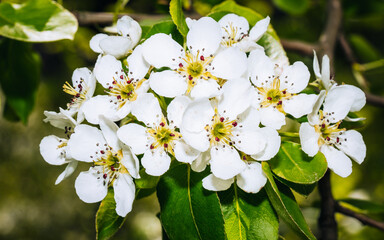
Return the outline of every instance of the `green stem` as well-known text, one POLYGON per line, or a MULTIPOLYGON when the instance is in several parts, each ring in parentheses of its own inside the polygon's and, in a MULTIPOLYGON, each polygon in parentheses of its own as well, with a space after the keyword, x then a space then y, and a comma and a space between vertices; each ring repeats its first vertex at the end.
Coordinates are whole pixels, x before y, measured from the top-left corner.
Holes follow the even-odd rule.
POLYGON ((279 132, 279 135, 283 137, 288 137, 299 138, 299 133, 289 132, 279 132))
POLYGON ((384 59, 382 59, 368 63, 362 64, 354 64, 353 68, 359 71, 368 71, 383 67, 384 67, 384 59))

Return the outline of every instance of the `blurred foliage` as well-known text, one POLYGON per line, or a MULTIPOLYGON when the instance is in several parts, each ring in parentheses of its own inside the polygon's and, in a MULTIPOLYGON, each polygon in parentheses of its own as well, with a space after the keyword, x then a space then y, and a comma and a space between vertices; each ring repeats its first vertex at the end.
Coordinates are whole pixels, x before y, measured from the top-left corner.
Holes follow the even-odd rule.
MULTIPOLYGON (((36 51, 40 55, 42 65, 41 70, 40 85, 36 92, 36 102, 27 124, 12 123, 0 117, 0 219, 0 239, 95 239, 95 214, 99 204, 85 204, 77 197, 74 188, 75 175, 55 187, 54 182, 63 169, 46 164, 39 153, 39 142, 45 135, 62 133, 48 124, 43 123, 43 110, 57 111, 59 107, 63 107, 71 98, 61 91, 61 85, 70 79, 74 69, 82 66, 91 67, 98 56, 89 49, 89 39, 104 26, 80 27, 73 41, 67 40, 47 44, 21 45, 16 51, 36 51)), ((382 175, 384 150, 384 126, 381 121, 384 117, 384 109, 368 106, 358 114, 367 118, 361 130, 368 150, 366 159, 361 166, 354 164, 353 174, 345 179, 332 174, 333 193, 337 199, 354 198, 374 201, 379 206, 384 205, 384 180, 382 175)), ((269 15, 273 26, 280 38, 316 42, 325 24, 327 5, 325 0, 304 1, 238 0, 237 3, 255 10, 264 16, 269 15)), ((373 0, 349 0, 343 2, 343 30, 355 53, 358 62, 362 64, 383 59, 384 47, 384 2, 373 0)), ((161 239, 162 230, 156 214, 160 209, 156 199, 152 195, 135 202, 133 209, 119 232, 115 235, 114 239, 161 239)), ((384 233, 370 227, 364 226, 356 220, 338 214, 340 239, 384 239, 384 233)), ((130 0, 121 11, 128 13, 168 14, 168 0, 130 0)), ((84 1, 68 0, 62 2, 65 8, 71 11, 115 11, 117 4, 125 2, 113 0, 101 1, 82 0, 84 1)), ((315 235, 317 234, 317 224, 318 210, 314 204, 319 198, 316 190, 307 197, 296 194, 296 198, 302 204, 303 214, 315 235)), ((337 44, 335 59, 335 77, 336 81, 357 85, 352 73, 352 67, 337 44)), ((372 93, 384 96, 384 68, 380 67, 363 73, 367 80, 372 93)), ((182 2, 187 14, 193 13, 208 14, 214 5, 219 4, 221 0, 187 0, 182 2)), ((14 77, 14 81, 27 79, 35 76, 34 70, 28 71, 30 64, 38 64, 31 60, 29 64, 20 64, 9 66, 11 74, 26 74, 22 78, 14 77)), ((312 70, 312 58, 288 52, 288 56, 291 62, 301 60, 312 70)), ((7 87, 2 85, 1 108, 3 114, 10 107, 6 102, 7 87)), ((0 73, 3 85, 3 72, 9 59, 7 51, 0 51, 2 71, 0 73)), ((286 239, 297 239, 297 236, 282 224, 280 232, 286 239)), ((22 82, 17 85, 17 90, 21 93, 29 86, 27 82, 22 82)), ((7 1, 2 2, 21 3, 25 1, 7 1)), ((3 38, 0 45, 7 41, 3 38)))

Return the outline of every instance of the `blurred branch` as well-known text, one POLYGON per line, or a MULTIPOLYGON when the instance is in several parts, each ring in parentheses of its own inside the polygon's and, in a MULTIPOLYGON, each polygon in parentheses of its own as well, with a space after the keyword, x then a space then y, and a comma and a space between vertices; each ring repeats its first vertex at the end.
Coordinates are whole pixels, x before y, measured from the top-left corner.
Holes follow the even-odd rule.
POLYGON ((281 39, 281 42, 283 46, 286 50, 289 50, 297 52, 304 55, 313 56, 313 50, 317 51, 319 48, 320 47, 316 44, 312 44, 300 41, 294 40, 289 40, 281 39))
POLYGON ((360 221, 362 224, 371 226, 379 229, 383 231, 384 231, 384 222, 380 222, 370 218, 366 216, 355 212, 349 209, 342 206, 338 203, 336 201, 335 207, 336 211, 347 216, 353 217, 354 218, 360 221))

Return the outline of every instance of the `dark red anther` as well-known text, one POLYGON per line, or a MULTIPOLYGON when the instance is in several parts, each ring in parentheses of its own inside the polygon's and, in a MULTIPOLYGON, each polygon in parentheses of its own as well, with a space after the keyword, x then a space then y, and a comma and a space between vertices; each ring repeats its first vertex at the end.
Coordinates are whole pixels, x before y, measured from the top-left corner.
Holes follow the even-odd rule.
POLYGON ((120 79, 123 79, 124 78, 123 75, 120 75, 120 79))
POLYGON ((114 166, 111 166, 111 170, 114 171, 116 170, 114 166))
POLYGON ((115 80, 111 83, 116 84, 117 84, 117 82, 115 80))
POLYGON ((237 122, 236 121, 232 123, 233 127, 236 127, 237 126, 237 122))
POLYGON ((131 84, 132 80, 128 80, 127 83, 127 84, 131 84))
POLYGON ((224 121, 224 117, 221 117, 220 120, 222 123, 224 121))
POLYGON ((200 56, 200 60, 203 61, 205 60, 204 56, 200 56))
POLYGON ((245 160, 247 159, 245 155, 242 157, 244 161, 245 160))
POLYGON ((82 85, 80 83, 78 86, 79 89, 82 89, 82 85))
POLYGON ((114 88, 112 87, 111 85, 109 88, 110 90, 114 88))
POLYGON ((121 98, 120 94, 119 96, 118 94, 117 99, 120 100, 121 98))
POLYGON ((325 124, 324 123, 320 126, 323 128, 325 128, 325 124))
POLYGON ((272 97, 267 97, 268 100, 272 100, 272 97))
POLYGON ((176 135, 172 133, 171 134, 170 132, 170 136, 173 137, 176 135))
POLYGON ((218 142, 221 140, 217 137, 215 137, 215 140, 218 142))
POLYGON ((280 101, 279 100, 278 105, 282 105, 282 101, 280 101))
POLYGON ((283 94, 287 94, 286 93, 285 89, 284 91, 282 91, 283 94))
POLYGON ((326 140, 329 141, 330 141, 330 137, 326 137, 326 140))
POLYGON ((150 149, 154 149, 154 147, 151 143, 150 148, 150 149))
POLYGON ((183 66, 183 64, 181 63, 179 63, 179 67, 182 68, 183 66))
POLYGON ((188 77, 189 80, 192 80, 193 78, 190 74, 188 77))
POLYGON ((337 142, 338 144, 340 140, 338 136, 337 138, 337 142))
POLYGON ((100 152, 101 154, 105 154, 105 151, 101 150, 100 152))
POLYGON ((78 93, 74 96, 77 98, 81 97, 80 96, 80 94, 78 93))
POLYGON ((163 123, 162 121, 160 124, 161 127, 164 127, 165 125, 164 121, 163 123))
POLYGON ((163 146, 165 147, 163 148, 168 148, 168 144, 166 143, 165 142, 163 146))
POLYGON ((103 178, 106 179, 107 178, 107 174, 105 174, 107 173, 103 174, 103 178))

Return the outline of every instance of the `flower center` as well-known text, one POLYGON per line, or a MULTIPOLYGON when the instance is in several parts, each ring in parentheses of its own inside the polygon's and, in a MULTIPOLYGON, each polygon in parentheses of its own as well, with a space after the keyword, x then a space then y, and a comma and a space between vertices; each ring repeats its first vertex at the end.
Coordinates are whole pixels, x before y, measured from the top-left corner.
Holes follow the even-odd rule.
MULTIPOLYGON (((286 100, 290 99, 295 94, 288 93, 286 89, 282 90, 280 90, 280 80, 277 76, 271 84, 264 87, 257 87, 258 92, 259 96, 258 100, 261 100, 260 107, 263 108, 269 107, 271 106, 278 109, 280 112, 284 113, 282 106, 283 101, 286 100)), ((268 83, 268 81, 265 82, 268 83)))
POLYGON ((267 100, 272 103, 277 103, 281 100, 282 96, 283 95, 281 91, 276 89, 270 89, 267 93, 267 100))
POLYGON ((347 140, 341 137, 341 136, 345 131, 347 129, 342 128, 340 129, 339 127, 341 123, 341 121, 338 122, 334 124, 330 124, 328 119, 323 114, 322 110, 319 111, 320 115, 320 124, 316 125, 315 126, 315 131, 321 136, 318 141, 318 145, 320 146, 324 144, 333 145, 341 145, 343 141, 347 140))
POLYGON ((193 62, 189 64, 187 70, 188 74, 193 77, 197 77, 200 76, 203 71, 203 67, 201 63, 199 62, 193 62))
POLYGON ((217 109, 215 109, 215 113, 212 119, 212 124, 205 127, 206 132, 207 131, 209 139, 211 146, 214 146, 219 144, 219 143, 227 145, 232 145, 231 137, 233 136, 232 132, 235 127, 237 127, 238 123, 234 120, 230 121, 228 118, 226 119, 222 117, 217 113, 217 109))
POLYGON ((163 116, 162 122, 157 126, 153 128, 151 128, 147 130, 154 142, 150 145, 150 149, 155 149, 161 147, 167 152, 172 153, 170 154, 174 155, 174 144, 175 146, 174 140, 180 139, 181 138, 181 134, 168 126, 164 117, 163 116))
POLYGON ((100 150, 101 157, 97 159, 97 160, 93 162, 94 166, 98 166, 102 167, 99 173, 102 173, 102 178, 103 176, 104 180, 103 184, 106 185, 106 184, 110 185, 118 176, 118 174, 123 173, 129 173, 127 169, 121 164, 121 160, 123 157, 122 151, 120 150, 116 153, 114 153, 110 150, 100 150))
POLYGON ((239 38, 236 38, 238 31, 242 29, 237 27, 234 27, 232 22, 230 22, 227 26, 223 27, 224 30, 226 34, 226 36, 223 36, 222 39, 221 43, 223 46, 230 47, 241 40, 243 38, 247 35, 241 32, 239 38))
POLYGON ((121 75, 119 81, 115 80, 112 82, 112 86, 109 86, 109 91, 105 91, 110 95, 115 96, 117 100, 119 105, 118 107, 119 109, 124 106, 127 102, 131 101, 135 101, 137 98, 137 92, 136 92, 141 86, 146 79, 141 79, 143 80, 137 81, 129 80, 127 76, 123 75, 121 75))

